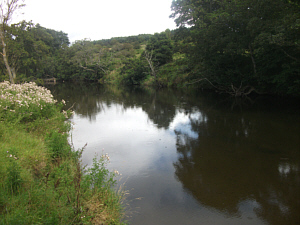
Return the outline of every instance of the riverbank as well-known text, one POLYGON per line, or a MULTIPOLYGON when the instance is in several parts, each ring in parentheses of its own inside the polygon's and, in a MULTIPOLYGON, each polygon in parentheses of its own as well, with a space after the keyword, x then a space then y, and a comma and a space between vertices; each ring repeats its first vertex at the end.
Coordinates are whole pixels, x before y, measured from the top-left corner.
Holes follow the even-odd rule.
POLYGON ((33 83, 29 83, 21 85, 11 85, 4 81, 0 86, 0 218, 0 224, 122 224, 121 194, 115 192, 113 188, 115 182, 113 173, 109 172, 106 168, 109 159, 107 155, 95 157, 92 166, 87 169, 81 165, 80 160, 83 149, 75 150, 68 144, 68 132, 72 126, 66 120, 71 114, 70 110, 66 111, 62 110, 65 101, 57 102, 48 90, 33 83))

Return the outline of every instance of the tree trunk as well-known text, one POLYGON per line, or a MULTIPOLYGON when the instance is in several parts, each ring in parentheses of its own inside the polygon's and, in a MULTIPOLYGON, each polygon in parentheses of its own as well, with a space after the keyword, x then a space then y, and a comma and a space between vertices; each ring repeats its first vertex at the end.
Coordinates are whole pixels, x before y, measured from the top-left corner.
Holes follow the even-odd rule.
POLYGON ((151 55, 146 51, 145 52, 145 57, 148 63, 151 70, 152 77, 153 76, 154 76, 157 87, 158 86, 158 82, 156 74, 155 68, 152 61, 152 52, 151 55))
POLYGON ((15 79, 16 75, 15 71, 13 72, 9 64, 6 53, 6 45, 4 39, 4 34, 1 32, 0 31, 0 36, 2 44, 2 53, 1 53, 3 57, 4 62, 8 73, 9 74, 9 78, 11 83, 14 84, 15 79))
POLYGON ((2 47, 2 53, 3 58, 7 71, 9 75, 10 82, 13 84, 15 80, 16 76, 16 72, 14 68, 9 65, 6 49, 5 38, 6 27, 9 26, 9 22, 11 21, 13 13, 17 10, 25 6, 24 4, 20 4, 19 1, 24 2, 24 0, 2 0, 0 4, 0 36, 2 47))
POLYGON ((253 52, 251 46, 251 45, 249 42, 249 46, 251 57, 252 62, 253 66, 253 70, 256 77, 257 74, 256 65, 256 63, 253 56, 253 52))

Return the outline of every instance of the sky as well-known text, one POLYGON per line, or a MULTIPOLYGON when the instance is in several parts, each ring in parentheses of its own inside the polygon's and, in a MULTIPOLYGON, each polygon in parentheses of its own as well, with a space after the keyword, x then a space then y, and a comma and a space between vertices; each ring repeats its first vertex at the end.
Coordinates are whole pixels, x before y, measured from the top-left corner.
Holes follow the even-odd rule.
POLYGON ((14 16, 14 22, 23 20, 31 21, 35 24, 39 23, 43 27, 67 33, 71 43, 77 40, 81 40, 85 38, 93 40, 109 39, 113 37, 123 37, 141 34, 153 34, 157 32, 162 32, 168 28, 172 30, 176 28, 174 20, 169 18, 171 11, 171 6, 172 0, 79 0, 24 0, 26 6, 20 10, 18 14, 14 16))

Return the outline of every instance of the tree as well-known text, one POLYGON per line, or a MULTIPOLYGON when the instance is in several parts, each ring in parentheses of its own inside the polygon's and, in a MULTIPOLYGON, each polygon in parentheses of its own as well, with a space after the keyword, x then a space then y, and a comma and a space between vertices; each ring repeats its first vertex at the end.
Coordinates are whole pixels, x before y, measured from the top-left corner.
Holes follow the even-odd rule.
MULTIPOLYGON (((14 13, 16 11, 26 5, 18 3, 21 1, 17 0, 2 0, 0 6, 1 13, 0 18, 0 36, 2 48, 2 53, 3 58, 9 77, 11 83, 14 83, 16 77, 16 73, 15 68, 10 65, 8 54, 8 50, 6 44, 6 38, 10 38, 8 32, 7 34, 7 29, 14 13)), ((23 1, 25 0, 20 0, 23 1)))
POLYGON ((154 62, 153 59, 153 50, 150 51, 152 52, 148 52, 146 49, 143 54, 148 64, 151 71, 151 75, 153 76, 155 80, 156 86, 159 86, 157 76, 157 71, 156 73, 157 68, 155 67, 157 67, 154 62))
POLYGON ((154 34, 150 39, 147 44, 145 51, 144 50, 143 55, 147 62, 151 71, 151 74, 154 78, 157 87, 158 86, 160 85, 158 81, 157 73, 160 67, 172 61, 173 51, 173 44, 172 46, 171 36, 170 32, 166 31, 167 32, 158 33, 154 34))
POLYGON ((145 61, 140 58, 138 59, 128 59, 124 64, 124 65, 121 70, 122 80, 121 80, 123 84, 128 85, 140 85, 142 81, 146 78, 149 72, 149 70, 145 62, 145 61))
POLYGON ((98 80, 102 78, 108 71, 109 67, 112 62, 113 56, 111 51, 107 48, 103 47, 99 44, 95 44, 87 39, 85 39, 80 41, 76 41, 74 45, 71 46, 71 48, 74 52, 74 56, 70 59, 74 64, 78 66, 79 70, 83 70, 79 75, 79 79, 94 80, 98 80))
MULTIPOLYGON (((72 67, 68 62, 70 58, 67 56, 69 43, 67 35, 60 31, 60 32, 42 27, 38 24, 35 25, 31 22, 22 21, 7 27, 7 34, 9 34, 5 44, 6 49, 9 49, 9 58, 10 66, 13 67, 18 75, 17 79, 18 81, 49 77, 65 78, 67 73, 72 74, 70 71, 72 67)), ((4 61, 1 60, 2 64, 2 70, 5 68, 4 61)))
POLYGON ((161 32, 163 33, 157 33, 152 36, 148 42, 146 47, 146 51, 151 52, 151 54, 153 54, 152 60, 157 66, 161 66, 172 61, 173 49, 172 43, 170 38, 167 36, 166 32, 161 32))
POLYGON ((248 94, 250 90, 260 89, 274 94, 293 94, 300 95, 299 58, 300 58, 299 33, 299 23, 300 19, 299 8, 299 4, 295 1, 273 0, 174 0, 172 4, 173 15, 172 16, 179 27, 189 27, 187 34, 190 36, 188 47, 184 50, 189 59, 191 71, 190 78, 193 82, 198 81, 209 81, 215 87, 226 92, 236 95, 248 94))
MULTIPOLYGON (((5 44, 7 49, 9 49, 9 56, 10 66, 14 68, 15 73, 18 73, 18 78, 22 77, 22 72, 24 72, 24 67, 26 66, 29 70, 32 60, 33 59, 29 57, 30 45, 29 43, 32 42, 32 37, 29 33, 28 31, 30 30, 33 25, 32 23, 28 23, 24 21, 23 21, 16 24, 13 24, 7 28, 7 33, 9 33, 12 38, 7 38, 5 44)), ((16 77, 13 78, 16 79, 16 77)), ((13 81, 16 82, 16 80, 13 81)))

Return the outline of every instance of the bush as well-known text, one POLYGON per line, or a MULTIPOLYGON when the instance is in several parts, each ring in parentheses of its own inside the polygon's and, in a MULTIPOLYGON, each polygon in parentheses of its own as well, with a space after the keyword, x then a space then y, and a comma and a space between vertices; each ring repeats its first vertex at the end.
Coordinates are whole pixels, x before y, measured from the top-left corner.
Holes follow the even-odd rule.
POLYGON ((53 116, 57 111, 57 109, 63 105, 64 101, 58 104, 54 104, 58 102, 52 98, 53 97, 49 90, 43 87, 38 86, 33 82, 21 84, 14 84, 10 85, 9 82, 2 82, 0 85, 0 120, 12 121, 17 122, 30 122, 36 120, 40 118, 49 118, 53 116))
POLYGON ((139 59, 131 59, 127 61, 124 66, 121 70, 122 79, 122 83, 126 85, 140 85, 142 81, 146 78, 149 73, 149 69, 147 65, 145 62, 139 59))
MULTIPOLYGON (((111 188, 115 183, 114 178, 114 173, 111 173, 107 170, 106 165, 107 165, 109 161, 109 157, 107 154, 103 154, 98 161, 96 155, 93 159, 93 165, 89 168, 87 169, 86 174, 84 177, 84 185, 88 188, 92 189, 94 191, 98 190, 111 188)), ((115 173, 119 173, 116 170, 115 173)))
POLYGON ((66 156, 71 152, 71 148, 68 143, 67 138, 68 135, 66 133, 64 134, 58 132, 58 131, 55 130, 51 132, 46 139, 46 143, 50 154, 53 159, 57 158, 61 158, 66 156))

